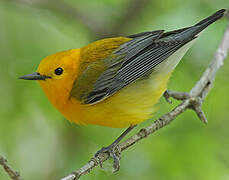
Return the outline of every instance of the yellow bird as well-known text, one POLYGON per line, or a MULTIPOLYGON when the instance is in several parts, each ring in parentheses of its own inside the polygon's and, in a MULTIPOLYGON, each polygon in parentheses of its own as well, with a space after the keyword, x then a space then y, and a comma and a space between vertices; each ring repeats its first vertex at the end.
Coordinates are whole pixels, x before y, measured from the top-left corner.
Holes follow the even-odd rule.
POLYGON ((49 56, 42 60, 36 72, 32 74, 19 77, 22 79, 33 80, 37 80, 53 105, 70 121, 79 124, 91 124, 119 128, 129 127, 124 133, 109 146, 102 149, 95 154, 102 152, 109 152, 114 159, 114 166, 118 167, 119 161, 118 157, 114 153, 114 149, 122 138, 134 127, 138 124, 152 117, 153 112, 155 111, 154 106, 165 91, 167 87, 167 83, 171 74, 181 59, 193 43, 199 33, 212 23, 221 18, 224 14, 225 10, 223 9, 218 11, 209 17, 192 26, 177 30, 168 32, 161 30, 141 33, 123 37, 110 38, 99 40, 79 49, 74 49, 65 51, 49 56))

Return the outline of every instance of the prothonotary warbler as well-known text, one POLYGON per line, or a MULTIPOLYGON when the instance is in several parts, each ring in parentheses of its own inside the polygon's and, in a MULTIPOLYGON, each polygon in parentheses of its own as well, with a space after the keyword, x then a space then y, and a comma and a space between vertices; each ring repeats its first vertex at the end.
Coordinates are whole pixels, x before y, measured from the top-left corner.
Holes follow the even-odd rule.
POLYGON ((132 35, 99 40, 79 49, 68 50, 51 55, 42 60, 36 72, 31 74, 20 77, 20 79, 33 80, 37 80, 50 101, 69 121, 79 124, 91 124, 119 128, 128 127, 126 131, 120 136, 109 146, 103 148, 95 154, 102 152, 109 152, 114 159, 114 167, 119 168, 119 158, 115 155, 114 150, 122 138, 134 127, 138 124, 152 117, 152 114, 155 110, 154 106, 167 88, 167 83, 174 69, 198 36, 197 35, 209 25, 221 18, 226 10, 222 9, 207 18, 192 26, 168 32, 161 30, 140 33, 132 35))

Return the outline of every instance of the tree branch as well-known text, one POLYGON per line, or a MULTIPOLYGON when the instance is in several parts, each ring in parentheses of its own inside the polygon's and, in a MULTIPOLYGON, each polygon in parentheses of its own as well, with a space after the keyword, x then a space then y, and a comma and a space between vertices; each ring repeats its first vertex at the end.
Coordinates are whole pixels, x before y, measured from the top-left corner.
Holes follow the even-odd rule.
MULTIPOLYGON (((168 113, 162 116, 151 124, 149 127, 143 128, 136 134, 126 140, 119 145, 120 152, 124 151, 134 144, 142 139, 146 138, 148 135, 152 134, 162 127, 164 127, 170 123, 179 115, 188 109, 191 109, 195 111, 199 118, 202 122, 207 123, 207 120, 202 110, 202 103, 205 98, 213 85, 213 82, 215 78, 216 73, 223 64, 228 52, 229 48, 229 23, 226 28, 221 42, 210 65, 205 71, 198 82, 195 85, 188 94, 186 93, 182 93, 167 91, 166 98, 172 97, 179 100, 183 100, 184 101, 168 113)), ((61 180, 77 180, 81 176, 87 174, 94 168, 100 164, 97 162, 104 162, 109 158, 109 154, 105 153, 101 153, 96 158, 94 157, 87 163, 82 167, 64 178, 61 180)))
POLYGON ((8 164, 6 159, 0 155, 0 164, 3 168, 5 171, 9 176, 12 180, 22 180, 19 173, 13 170, 8 164))

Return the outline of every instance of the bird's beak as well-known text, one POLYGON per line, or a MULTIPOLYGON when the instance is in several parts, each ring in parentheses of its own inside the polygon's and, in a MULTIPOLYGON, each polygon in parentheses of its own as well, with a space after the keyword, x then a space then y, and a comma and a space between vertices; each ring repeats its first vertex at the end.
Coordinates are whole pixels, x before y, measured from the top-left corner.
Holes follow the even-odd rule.
POLYGON ((48 76, 42 75, 40 73, 36 72, 31 74, 30 74, 19 77, 19 79, 30 80, 44 80, 52 77, 48 76))

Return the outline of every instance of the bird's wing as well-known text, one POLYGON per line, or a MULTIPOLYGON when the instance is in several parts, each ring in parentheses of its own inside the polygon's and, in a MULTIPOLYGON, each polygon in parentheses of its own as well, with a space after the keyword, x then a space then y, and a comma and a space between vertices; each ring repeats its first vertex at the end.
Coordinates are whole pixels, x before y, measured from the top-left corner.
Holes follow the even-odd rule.
POLYGON ((123 44, 117 49, 109 56, 103 61, 106 64, 107 68, 106 70, 102 72, 94 84, 93 88, 88 94, 84 101, 85 104, 94 104, 99 102, 112 95, 124 87, 135 81, 145 75, 155 67, 166 59, 172 54, 185 44, 195 38, 194 37, 186 39, 181 41, 180 39, 170 37, 168 38, 167 36, 163 37, 163 30, 159 30, 161 31, 147 32, 129 36, 129 38, 133 38, 133 39, 123 44))
MULTIPOLYGON (((81 100, 86 104, 94 104, 99 102, 112 95, 124 87, 142 77, 149 72, 155 67, 166 59, 183 46, 189 42, 196 38, 196 35, 209 25, 215 21, 223 16, 224 10, 222 10, 217 12, 211 16, 201 21, 193 26, 165 33, 161 30, 159 31, 147 32, 133 35, 129 36, 130 40, 122 44, 103 60, 101 61, 96 61, 90 64, 84 72, 85 80, 91 84, 87 87, 84 88, 88 90, 83 95, 81 100), (94 75, 94 80, 92 77, 94 75)), ((74 83, 75 87, 77 86, 77 83, 74 83)), ((76 91, 73 95, 78 93, 76 91)))
POLYGON ((112 79, 125 63, 129 63, 125 60, 128 60, 134 56, 136 56, 140 51, 144 49, 156 39, 160 37, 163 31, 155 31, 151 32, 147 32, 133 35, 127 37, 123 37, 111 38, 100 40, 90 44, 82 48, 80 54, 80 61, 79 74, 73 84, 71 93, 70 95, 83 103, 90 104, 89 101, 90 97, 92 97, 92 92, 94 95, 94 100, 97 100, 92 103, 95 103, 103 99, 103 95, 99 96, 100 89, 107 88, 112 81, 112 79))

